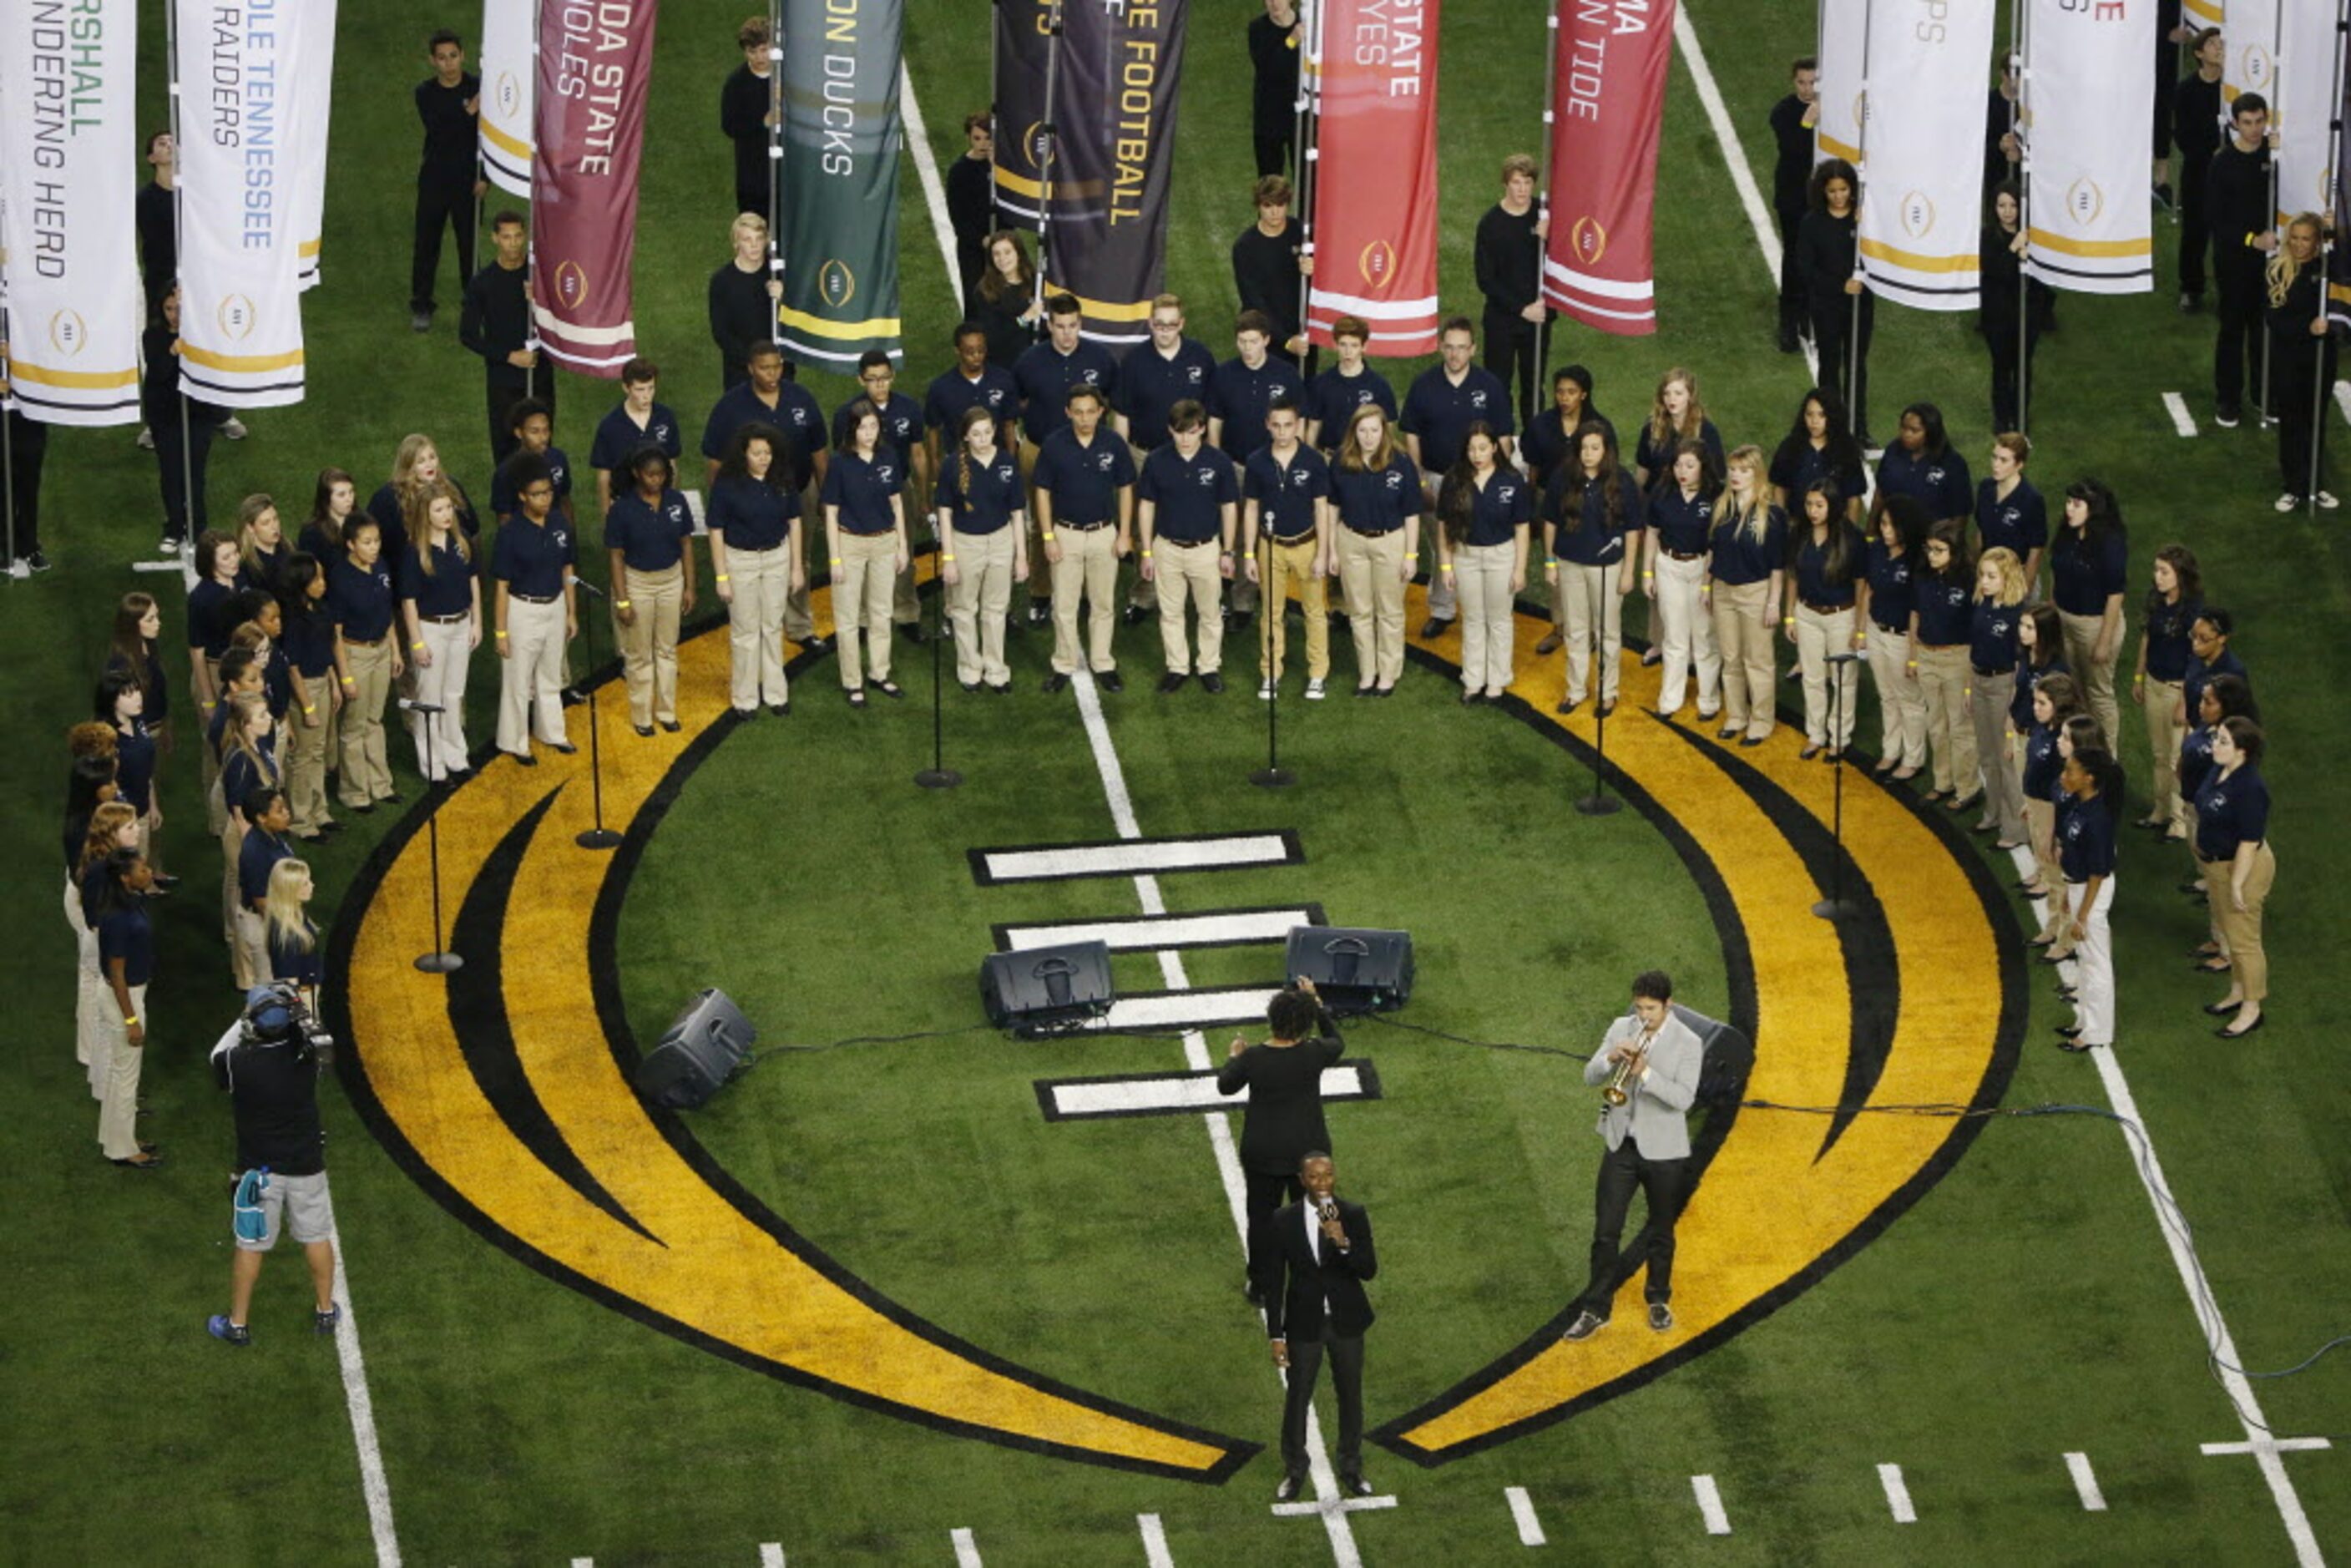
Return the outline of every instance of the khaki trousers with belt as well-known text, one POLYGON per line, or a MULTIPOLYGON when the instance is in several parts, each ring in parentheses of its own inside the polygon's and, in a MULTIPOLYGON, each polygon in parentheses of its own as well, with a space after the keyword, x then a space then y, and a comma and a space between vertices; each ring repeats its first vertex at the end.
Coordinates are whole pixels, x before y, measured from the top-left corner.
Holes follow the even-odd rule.
POLYGON ((1935 789, 1966 799, 1977 793, 1979 768, 1975 733, 1969 706, 1970 669, 1968 646, 1959 644, 1938 647, 1922 644, 1917 647, 1918 680, 1925 704, 1928 748, 1935 789))
POLYGON ((2184 831, 2187 811, 2179 789, 2178 766, 2179 748, 2183 737, 2177 716, 2183 692, 2182 683, 2148 678, 2140 685, 2139 699, 2151 752, 2154 805, 2149 814, 2168 821, 2175 831, 2184 831))
POLYGON ((328 758, 333 741, 341 698, 331 672, 307 681, 316 713, 305 716, 298 704, 289 710, 285 722, 286 749, 284 784, 288 799, 292 832, 306 838, 331 821, 325 780, 328 758))
POLYGON ((1187 543, 1159 537, 1154 544, 1155 579, 1165 668, 1173 674, 1201 674, 1217 673, 1221 666, 1223 580, 1219 572, 1220 549, 1216 539, 1187 543), (1197 662, 1186 636, 1185 613, 1187 601, 1196 612, 1197 662))
POLYGON ((1856 611, 1851 608, 1824 613, 1799 601, 1795 617, 1796 643, 1804 699, 1805 728, 1808 743, 1842 752, 1851 742, 1858 689, 1855 664, 1831 664, 1832 657, 1850 653, 1856 611))
POLYGON ((342 691, 347 700, 341 715, 340 794, 344 806, 356 810, 392 795, 393 788, 387 758, 384 714, 391 695, 393 652, 388 638, 372 646, 346 643, 347 659, 353 684, 342 691))
POLYGON ((1052 668, 1064 676, 1077 672, 1081 653, 1078 623, 1081 594, 1086 601, 1088 619, 1086 652, 1091 670, 1099 674, 1115 668, 1113 641, 1116 624, 1118 566, 1115 526, 1106 524, 1090 528, 1058 527, 1053 538, 1061 558, 1050 565, 1055 637, 1052 668))
POLYGON ((2235 911, 2231 894, 2233 863, 2230 859, 2199 862, 2210 905, 2236 981, 2245 998, 2257 1004, 2267 999, 2267 964, 2262 934, 2263 908, 2274 879, 2275 859, 2266 841, 2257 850, 2245 883, 2245 911, 2235 911))
POLYGON ((1776 722, 1772 685, 1775 663, 1771 643, 1772 621, 1769 580, 1730 586, 1718 581, 1711 588, 1709 611, 1720 655, 1724 727, 1743 732, 1746 738, 1761 740, 1771 736, 1776 722))
POLYGON ((833 609, 841 677, 844 689, 859 690, 868 679, 877 683, 890 680, 892 650, 892 611, 897 533, 892 528, 869 536, 854 534, 844 528, 839 531, 840 565, 833 575, 833 609), (861 649, 858 632, 865 632, 864 646, 861 649))
POLYGON ((1595 643, 1599 661, 1598 679, 1600 700, 1604 704, 1614 703, 1618 695, 1622 646, 1622 562, 1596 565, 1562 561, 1559 570, 1564 595, 1565 626, 1566 695, 1571 702, 1582 702, 1589 692, 1595 643))
POLYGON ((1453 574, 1462 630, 1461 656, 1462 684, 1466 691, 1501 694, 1514 680, 1515 610, 1510 580, 1518 555, 1515 542, 1484 546, 1464 545, 1453 550, 1453 574))
POLYGON ((542 605, 508 594, 507 655, 501 662, 503 677, 496 740, 500 750, 528 756, 534 729, 539 740, 554 746, 568 743, 561 698, 567 625, 565 606, 559 596, 542 605))
POLYGON ((1690 674, 1696 675, 1698 713, 1701 718, 1712 718, 1720 708, 1721 663, 1710 614, 1702 590, 1708 565, 1704 556, 1686 561, 1661 554, 1654 560, 1654 584, 1656 591, 1653 614, 1660 631, 1662 662, 1660 711, 1669 716, 1679 712, 1687 692, 1690 674))
POLYGON ((730 549, 726 552, 729 580, 730 702, 738 714, 755 712, 761 704, 781 704, 789 700, 789 685, 782 661, 783 620, 789 586, 791 562, 789 542, 764 549, 730 549))
POLYGON ((1358 685, 1393 686, 1401 674, 1404 660, 1405 585, 1403 579, 1405 535, 1401 528, 1378 535, 1366 535, 1343 524, 1338 530, 1335 548, 1358 666, 1358 685))
POLYGON ((957 581, 946 591, 953 628, 957 677, 960 682, 1003 685, 1011 678, 1004 655, 1008 613, 1013 587, 1014 526, 1008 524, 991 532, 973 533, 949 528, 944 549, 956 558, 957 581))
POLYGON ((675 565, 657 570, 624 570, 622 591, 632 610, 632 624, 620 625, 615 614, 616 634, 622 652, 632 724, 643 729, 656 721, 676 723, 677 649, 683 591, 683 566, 675 565))
POLYGON ((1316 681, 1327 678, 1330 663, 1327 577, 1314 570, 1319 546, 1313 535, 1293 543, 1268 539, 1259 545, 1260 569, 1265 574, 1262 597, 1266 621, 1259 643, 1261 677, 1276 678, 1286 659, 1286 603, 1294 585, 1301 603, 1308 675, 1316 681))
POLYGON ((2114 655, 2100 662, 2092 656, 2105 621, 2102 616, 2078 616, 2060 611, 2065 658, 2081 690, 2085 707, 2097 718, 2110 752, 2119 747, 2119 711, 2115 686, 2116 664, 2127 626, 2123 617, 2117 613, 2114 655))

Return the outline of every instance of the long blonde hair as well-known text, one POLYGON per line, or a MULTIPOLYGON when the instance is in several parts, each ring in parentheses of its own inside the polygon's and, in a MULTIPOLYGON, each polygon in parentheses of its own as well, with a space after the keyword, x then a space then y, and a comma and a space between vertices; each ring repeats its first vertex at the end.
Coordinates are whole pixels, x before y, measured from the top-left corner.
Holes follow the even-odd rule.
POLYGON ((458 500, 455 488, 444 477, 409 486, 399 491, 403 521, 422 572, 429 578, 435 574, 432 545, 431 506, 435 499, 447 497, 452 509, 451 545, 461 560, 470 563, 473 558, 470 544, 457 515, 458 500))
POLYGON ((139 820, 136 809, 124 800, 103 802, 94 809, 88 825, 84 842, 78 852, 76 869, 78 874, 86 873, 92 864, 105 860, 116 847, 114 841, 121 829, 139 820))
POLYGON ((402 439, 397 448, 390 480, 396 494, 403 495, 415 482, 414 471, 419 459, 425 451, 432 450, 438 456, 437 444, 432 437, 421 433, 412 433, 402 439))
POLYGON ((1367 402, 1358 407, 1349 418, 1338 455, 1338 466, 1352 471, 1384 472, 1393 464, 1396 449, 1395 423, 1376 402, 1367 402), (1358 426, 1367 417, 1378 417, 1384 423, 1380 444, 1368 460, 1364 456, 1356 434, 1358 426))
POLYGON ((313 950, 316 944, 315 931, 304 910, 309 889, 310 871, 306 862, 290 857, 277 861, 271 869, 264 904, 264 914, 269 938, 273 944, 282 942, 305 954, 313 950))
POLYGON ((1707 416, 1693 371, 1675 366, 1662 376, 1655 394, 1648 423, 1652 446, 1668 451, 1677 438, 1699 436, 1707 422, 1707 416), (1682 423, 1678 428, 1674 424, 1666 406, 1665 395, 1667 388, 1678 381, 1688 390, 1688 402, 1682 423))
POLYGON ((220 760, 224 767, 234 753, 242 752, 251 759, 262 779, 274 786, 279 782, 277 766, 270 757, 254 745, 247 733, 254 713, 267 714, 267 699, 264 693, 246 692, 233 695, 229 699, 231 714, 222 734, 220 760))
MULTIPOLYGON (((277 508, 272 497, 265 493, 257 493, 246 497, 239 506, 236 536, 241 561, 247 570, 257 573, 260 565, 257 547, 254 536, 255 526, 263 515, 277 512, 277 508)), ((280 551, 286 549, 282 513, 280 518, 280 551)))
MULTIPOLYGON (((2283 306, 2304 264, 2295 260, 2287 245, 2281 245, 2265 267, 2268 302, 2273 308, 2283 306)), ((2291 217, 2285 228, 2289 240, 2295 230, 2306 228, 2323 246, 2325 224, 2317 214, 2304 211, 2291 217)), ((2308 266, 2322 266, 2321 256, 2315 253, 2308 266)))
POLYGON ((1993 598, 1997 605, 2009 606, 2022 603, 2026 597, 2028 586, 2022 561, 2014 551, 2003 545, 1985 551, 1976 563, 1979 574, 1988 567, 1999 574, 2001 587, 1993 598))
POLYGON ((1726 458, 1726 472, 1744 467, 1751 473, 1753 480, 1745 507, 1741 507, 1733 491, 1727 485, 1717 502, 1717 528, 1743 527, 1753 542, 1761 544, 1767 538, 1771 505, 1767 483, 1768 465, 1760 446, 1750 444, 1735 448, 1726 458))

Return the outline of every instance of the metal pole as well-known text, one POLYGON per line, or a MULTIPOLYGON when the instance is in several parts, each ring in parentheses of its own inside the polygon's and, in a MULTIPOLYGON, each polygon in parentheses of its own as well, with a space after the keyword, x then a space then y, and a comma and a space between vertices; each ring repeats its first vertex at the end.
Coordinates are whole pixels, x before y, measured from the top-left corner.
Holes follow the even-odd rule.
MULTIPOLYGON (((2346 34, 2351 34, 2351 0, 2338 0, 2333 82, 2329 100, 2327 185, 2332 207, 2340 208, 2343 174, 2340 161, 2343 124, 2341 118, 2345 84, 2346 34)), ((2330 323, 2327 336, 2320 338, 2314 371, 2309 477, 2304 493, 2305 510, 2314 518, 2317 507, 2325 427, 2325 405, 2328 390, 2327 350, 2334 329, 2330 323)), ((2328 314, 2329 288, 2335 242, 2330 224, 2322 225, 2317 295, 2322 319, 2328 314)))
MULTIPOLYGON (((172 133, 174 145, 173 162, 174 177, 172 204, 175 271, 183 272, 185 257, 184 187, 178 172, 179 151, 183 139, 182 95, 176 19, 176 5, 168 0, 163 6, 167 34, 168 94, 172 133)), ((183 570, 193 565, 193 553, 198 531, 194 525, 198 507, 193 461, 192 413, 183 374, 175 369, 173 381, 181 429, 183 523, 181 544, 183 570)), ((179 289, 177 277, 167 287, 179 289)), ((183 322, 186 299, 183 292, 182 298, 183 322)), ((210 567, 207 562, 202 574, 209 574, 210 567)), ((192 589, 196 579, 192 575, 189 580, 192 589)))
POLYGON ((1540 162, 1536 203, 1539 239, 1537 302, 1546 307, 1536 320, 1534 382, 1531 406, 1522 412, 1521 430, 1528 428, 1541 411, 1547 386, 1551 321, 1545 287, 1548 262, 1549 187, 1555 151, 1555 95, 1560 39, 1558 0, 1552 0, 1547 16, 1543 113, 1543 153, 1540 162))
MULTIPOLYGON (((2268 204, 2266 214, 2270 229, 2283 240, 2277 219, 2279 186, 2278 154, 2282 150, 2283 131, 2279 124, 2279 110, 2282 106, 2279 79, 2283 68, 2283 59, 2273 59, 2269 96, 2273 133, 2280 139, 2281 146, 2271 151, 2268 165, 2268 204)), ((2260 381, 2256 401, 2262 424, 2266 427, 2277 422, 2271 407, 2273 357, 2271 334, 2265 330, 2262 333, 2260 381)), ((2284 0, 2275 0, 2271 36, 2273 42, 2283 44, 2284 0)))
MULTIPOLYGON (((768 126, 768 166, 767 182, 768 232, 768 281, 779 281, 785 267, 780 246, 780 176, 783 155, 782 125, 783 0, 768 0, 769 37, 768 47, 770 86, 770 122, 768 126)), ((770 300, 768 311, 771 341, 781 345, 780 314, 777 301, 770 300)))
MULTIPOLYGON (((1039 252, 1036 274, 1040 302, 1050 266, 1050 233, 1058 161, 1057 99, 1060 55, 1064 37, 1063 0, 1050 0, 1047 27, 1048 42, 1043 121, 1039 131, 1044 148, 1040 158, 1039 252)), ((984 257, 984 265, 994 265, 984 257)))
MULTIPOLYGON (((531 280, 535 275, 536 203, 531 205, 527 230, 525 277, 526 348, 533 353, 533 362, 526 368, 526 399, 536 398, 536 376, 539 347, 531 280)), ((532 5, 531 63, 532 81, 536 84, 539 49, 539 8, 532 5)), ((535 197, 538 164, 534 125, 532 147, 532 193, 535 197)), ((550 442, 553 438, 553 420, 550 415, 550 442)), ((534 86, 534 120, 536 117, 536 89, 534 86)))
MULTIPOLYGON (((1855 227, 1854 277, 1864 285, 1852 298, 1847 350, 1847 378, 1844 389, 1849 431, 1858 440, 1865 422, 1860 403, 1861 326, 1865 284, 1858 236, 1861 214, 1861 191, 1856 187, 1853 193, 1855 227)), ((1864 7, 1861 110, 1855 127, 1856 149, 1861 154, 1861 164, 1856 169, 1857 181, 1865 166, 1868 123, 1875 110, 1870 99, 1868 64, 1873 7, 1864 7)))
MULTIPOLYGON (((947 586, 943 576, 935 572, 930 643, 932 648, 933 719, 933 757, 930 768, 920 770, 913 777, 916 786, 927 789, 951 789, 960 785, 964 779, 960 771, 947 768, 944 762, 943 737, 944 645, 946 639, 943 623, 947 586)), ((943 557, 949 530, 935 526, 943 557)))
POLYGON ((1281 671, 1275 667, 1272 655, 1274 628, 1286 611, 1287 588, 1277 598, 1273 578, 1274 544, 1270 520, 1260 512, 1259 578, 1263 594, 1261 640, 1268 713, 1268 759, 1265 767, 1249 774, 1251 783, 1261 788, 1286 788, 1294 782, 1294 774, 1280 766, 1278 755, 1278 716, 1281 671))
MULTIPOLYGON (((1301 0, 1299 16, 1305 36, 1297 91, 1294 98, 1292 162, 1296 176, 1297 200, 1301 227, 1301 259, 1311 267, 1313 256, 1313 169, 1317 159, 1312 144, 1320 71, 1319 37, 1321 0, 1301 0)), ((1302 272, 1299 281, 1299 310, 1300 335, 1308 340, 1306 355, 1313 354, 1309 325, 1312 280, 1302 272)))
MULTIPOLYGON (((2032 161, 2030 140, 2024 131, 2031 120, 2032 71, 2029 47, 2031 34, 2028 11, 2022 0, 2011 0, 2011 42, 2020 58, 2019 112, 2017 118, 2019 153, 2018 235, 2029 236, 2028 215, 2032 161)), ((2017 429, 2020 434, 2027 431, 2032 276, 2020 262, 2016 392, 2017 429)))

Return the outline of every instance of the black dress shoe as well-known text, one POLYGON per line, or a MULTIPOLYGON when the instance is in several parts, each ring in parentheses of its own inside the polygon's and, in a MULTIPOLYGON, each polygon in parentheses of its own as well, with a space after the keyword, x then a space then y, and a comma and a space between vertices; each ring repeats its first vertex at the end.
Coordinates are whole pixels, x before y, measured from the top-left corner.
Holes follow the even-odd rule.
POLYGON ((1800 345, 1796 329, 1793 326, 1782 324, 1778 334, 1778 350, 1784 354, 1795 353, 1799 350, 1800 345))
POLYGON ((1041 691, 1047 695, 1055 695, 1066 688, 1069 684, 1070 677, 1066 674, 1056 672, 1048 676, 1040 685, 1041 691))
POLYGON ((561 690, 560 696, 561 705, 566 707, 583 706, 587 700, 585 695, 577 686, 566 686, 561 690))
POLYGON ((1603 719, 1612 716, 1616 707, 1615 700, 1608 700, 1602 703, 1596 710, 1597 716, 1603 719))
POLYGON ((920 622, 900 624, 895 630, 911 643, 920 646, 929 642, 929 632, 920 622))
POLYGON ((2244 1005, 2244 1000, 2241 998, 2238 1001, 2206 1004, 2201 1010, 2210 1017, 2226 1017, 2233 1014, 2244 1005))
POLYGON ((968 694, 977 694, 981 688, 980 683, 976 681, 959 681, 958 683, 962 690, 968 694))
POLYGON ((1379 695, 1378 690, 1375 685, 1364 685, 1354 688, 1354 696, 1361 698, 1373 697, 1379 695))
POLYGON ((1001 684, 988 684, 986 688, 991 695, 1009 695, 1012 690, 1011 683, 1008 681, 1001 684))
POLYGON ((674 719, 657 720, 658 728, 667 733, 680 733, 682 727, 680 722, 674 719))
POLYGON ((1426 621, 1419 632, 1423 640, 1433 640, 1442 636, 1455 623, 1449 619, 1440 619, 1433 617, 1426 621))
POLYGON ((400 793, 396 791, 376 798, 375 804, 396 805, 402 803, 404 797, 400 793))
POLYGON ((834 638, 812 633, 808 637, 799 641, 799 645, 804 651, 820 653, 829 651, 833 647, 834 638))
POLYGON ((768 704, 768 710, 773 716, 780 717, 789 716, 792 710, 790 702, 787 700, 779 703, 768 704))
POLYGON ((1189 677, 1186 674, 1170 671, 1163 674, 1156 686, 1157 692, 1163 695, 1171 694, 1180 689, 1189 677))
POLYGON ((1376 686, 1373 695, 1380 698, 1385 698, 1392 697, 1395 689, 1395 685, 1376 686))
POLYGON ((1562 699, 1554 708, 1555 713, 1562 716, 1573 715, 1581 705, 1577 699, 1562 699))
POLYGON ((1225 684, 1219 672, 1209 672, 1202 674, 1199 678, 1202 688, 1211 695, 1220 695, 1225 689, 1225 684))
POLYGON ((1118 671, 1114 669, 1096 673, 1094 678, 1096 685, 1102 689, 1114 694, 1124 692, 1124 683, 1118 671))
POLYGON ((1373 1488, 1365 1478, 1359 1473, 1340 1477, 1339 1485, 1343 1495, 1353 1497, 1367 1497, 1373 1495, 1373 1488))
POLYGON ((559 754, 568 756, 576 754, 579 749, 578 744, 567 742, 547 743, 550 748, 559 754))
POLYGON ((1238 632, 1245 632, 1252 627, 1254 620, 1254 612, 1247 611, 1228 612, 1228 630, 1238 632))
POLYGON ((2214 1031, 2217 1037, 2226 1040, 2240 1039, 2261 1029, 2266 1020, 2266 1013, 2256 1017, 2252 1023, 2241 1028, 2224 1027, 2214 1031))
POLYGON ((884 679, 880 681, 868 681, 868 686, 894 700, 902 699, 904 694, 903 689, 893 680, 884 679))
POLYGON ((1276 1498, 1278 1502, 1288 1502, 1295 1500, 1301 1491, 1305 1479, 1302 1474, 1290 1474, 1285 1476, 1277 1487, 1276 1498))
POLYGON ((636 734, 640 737, 649 738, 656 733, 650 725, 638 725, 633 727, 636 734))
POLYGON ((1743 747, 1754 747, 1764 744, 1768 737, 1744 737, 1737 743, 1743 747))
POLYGON ((1146 619, 1150 612, 1140 607, 1133 604, 1128 604, 1123 609, 1121 617, 1123 623, 1129 625, 1139 624, 1146 619))
POLYGON ((735 708, 731 710, 734 717, 739 721, 747 722, 757 719, 759 716, 759 710, 756 706, 749 708, 735 708))

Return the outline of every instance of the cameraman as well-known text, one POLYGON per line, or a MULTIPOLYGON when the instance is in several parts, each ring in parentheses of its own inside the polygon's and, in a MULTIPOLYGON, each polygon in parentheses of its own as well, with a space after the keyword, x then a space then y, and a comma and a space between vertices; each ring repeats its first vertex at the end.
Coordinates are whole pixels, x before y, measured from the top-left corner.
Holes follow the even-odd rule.
POLYGON ((214 1078, 232 1096, 241 1191, 246 1176, 261 1172, 259 1237, 236 1234, 230 1312, 208 1319, 207 1332, 235 1347, 249 1344, 248 1311, 265 1254, 275 1247, 282 1223, 304 1249, 316 1292, 314 1333, 331 1335, 342 1315, 333 1295, 335 1266, 333 1214, 324 1166, 324 1139, 317 1099, 323 1041, 291 985, 257 986, 248 992, 245 1013, 214 1047, 210 1058, 214 1078))

